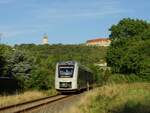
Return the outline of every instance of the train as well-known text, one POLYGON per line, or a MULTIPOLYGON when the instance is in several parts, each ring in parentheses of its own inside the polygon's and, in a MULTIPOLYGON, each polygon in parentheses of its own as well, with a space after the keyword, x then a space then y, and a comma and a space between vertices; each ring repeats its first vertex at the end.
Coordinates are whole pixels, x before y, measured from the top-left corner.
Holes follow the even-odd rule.
POLYGON ((63 62, 59 62, 56 64, 55 81, 55 89, 60 92, 79 92, 85 89, 87 89, 87 90, 91 88, 92 88, 93 82, 93 75, 92 71, 88 68, 80 64, 79 62, 75 61, 61 61, 63 62))

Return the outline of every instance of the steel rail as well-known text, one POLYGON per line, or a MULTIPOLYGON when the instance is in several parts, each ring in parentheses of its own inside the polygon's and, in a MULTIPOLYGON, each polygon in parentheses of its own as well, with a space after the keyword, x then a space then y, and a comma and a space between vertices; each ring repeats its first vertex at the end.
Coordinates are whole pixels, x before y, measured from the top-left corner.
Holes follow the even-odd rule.
POLYGON ((49 100, 51 101, 46 102, 33 106, 22 109, 15 112, 13 113, 19 113, 28 112, 39 108, 54 102, 64 99, 70 97, 70 95, 67 95, 67 96, 59 98, 54 100, 49 100))
POLYGON ((21 106, 34 103, 35 102, 42 101, 43 99, 43 101, 48 99, 53 98, 61 95, 57 94, 57 95, 44 97, 42 98, 37 99, 33 100, 20 103, 6 106, 2 107, 0 107, 0 113, 5 110, 11 109, 21 106))

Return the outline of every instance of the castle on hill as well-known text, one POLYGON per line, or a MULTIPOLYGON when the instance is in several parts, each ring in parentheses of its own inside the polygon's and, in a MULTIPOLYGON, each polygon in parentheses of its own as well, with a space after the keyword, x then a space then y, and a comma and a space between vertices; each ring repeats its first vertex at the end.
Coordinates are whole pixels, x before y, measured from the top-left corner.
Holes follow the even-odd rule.
POLYGON ((106 46, 104 47, 109 46, 110 46, 111 40, 108 38, 99 38, 95 39, 87 40, 86 43, 87 46, 106 46))

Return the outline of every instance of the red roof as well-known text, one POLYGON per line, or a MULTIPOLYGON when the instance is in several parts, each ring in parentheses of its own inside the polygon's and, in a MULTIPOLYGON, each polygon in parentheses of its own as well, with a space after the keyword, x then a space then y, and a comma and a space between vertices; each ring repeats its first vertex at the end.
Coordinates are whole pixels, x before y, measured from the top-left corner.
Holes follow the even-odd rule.
POLYGON ((87 43, 94 42, 100 42, 104 41, 109 42, 111 40, 108 38, 96 38, 98 39, 87 40, 87 43))

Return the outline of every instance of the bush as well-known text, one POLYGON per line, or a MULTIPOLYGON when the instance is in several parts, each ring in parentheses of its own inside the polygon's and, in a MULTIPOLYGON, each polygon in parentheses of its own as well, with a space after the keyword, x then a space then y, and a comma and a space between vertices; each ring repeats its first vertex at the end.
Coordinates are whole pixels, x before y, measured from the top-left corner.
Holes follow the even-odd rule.
POLYGON ((42 67, 40 67, 38 68, 32 72, 32 73, 28 82, 29 88, 37 89, 42 90, 46 90, 50 89, 54 87, 54 75, 50 75, 49 70, 46 69, 42 67))

